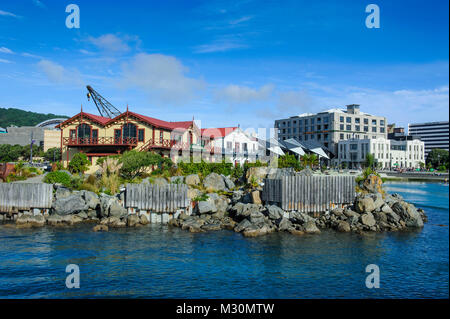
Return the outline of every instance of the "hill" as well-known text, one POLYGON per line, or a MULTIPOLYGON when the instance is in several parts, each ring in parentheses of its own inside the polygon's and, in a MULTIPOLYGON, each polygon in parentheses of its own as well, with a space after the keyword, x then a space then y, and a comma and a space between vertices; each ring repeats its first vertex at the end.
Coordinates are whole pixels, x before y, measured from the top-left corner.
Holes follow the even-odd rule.
POLYGON ((38 124, 43 121, 54 118, 68 118, 68 116, 57 115, 49 113, 49 114, 38 113, 14 108, 0 108, 0 127, 6 128, 6 127, 14 125, 17 126, 34 126, 38 124))

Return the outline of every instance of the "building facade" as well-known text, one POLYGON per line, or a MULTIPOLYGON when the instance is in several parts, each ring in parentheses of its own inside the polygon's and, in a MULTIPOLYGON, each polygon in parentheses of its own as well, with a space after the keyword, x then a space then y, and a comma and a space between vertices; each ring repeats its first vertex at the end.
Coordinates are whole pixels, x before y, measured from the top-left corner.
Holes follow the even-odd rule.
POLYGON ((386 169, 393 169, 397 168, 404 169, 413 169, 421 167, 421 163, 425 163, 425 150, 424 142, 417 138, 411 137, 397 140, 393 139, 380 138, 373 139, 351 139, 338 142, 339 153, 337 164, 341 166, 345 163, 348 168, 359 169, 363 167, 368 153, 373 154, 379 168, 386 169))
POLYGON ((212 162, 222 161, 224 159, 235 164, 243 165, 246 161, 253 162, 259 157, 259 144, 257 138, 247 133, 238 127, 226 127, 224 128, 206 128, 201 130, 202 136, 202 147, 206 150, 211 150, 210 155, 208 160, 212 162))
POLYGON ((90 114, 83 111, 56 126, 61 129, 60 137, 62 148, 62 163, 66 167, 75 154, 82 152, 87 155, 92 164, 89 173, 98 169, 96 162, 98 158, 122 153, 128 150, 135 149, 141 151, 153 151, 165 157, 169 157, 175 162, 181 158, 188 161, 200 139, 200 131, 194 121, 169 122, 141 115, 127 110, 127 111, 112 119, 90 114))
POLYGON ((408 124, 408 135, 414 135, 419 136, 425 144, 425 157, 427 157, 429 153, 432 149, 443 149, 449 151, 449 121, 443 121, 441 122, 434 122, 420 123, 408 124))
POLYGON ((299 141, 313 141, 319 143, 332 154, 332 163, 338 163, 338 143, 350 139, 358 139, 365 140, 370 139, 387 138, 387 122, 386 117, 371 115, 360 111, 359 105, 353 104, 347 106, 346 110, 336 109, 332 109, 314 114, 303 114, 285 119, 275 120, 275 126, 279 141, 293 138, 299 141))

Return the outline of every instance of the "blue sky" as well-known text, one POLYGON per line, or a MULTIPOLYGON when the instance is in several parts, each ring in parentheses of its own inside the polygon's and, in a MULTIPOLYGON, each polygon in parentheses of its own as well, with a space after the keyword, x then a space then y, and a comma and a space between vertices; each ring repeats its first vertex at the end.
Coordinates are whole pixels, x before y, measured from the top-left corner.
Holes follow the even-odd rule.
POLYGON ((362 111, 388 117, 388 122, 406 126, 410 122, 434 121, 448 119, 449 85, 448 1, 325 1, 215 1, 86 1, 16 0, 0 2, 0 107, 16 107, 34 111, 71 115, 78 112, 82 103, 85 111, 97 113, 94 104, 86 99, 86 84, 92 86, 123 112, 129 104, 130 110, 166 120, 200 120, 203 127, 233 126, 239 124, 243 127, 272 127, 274 119, 358 103, 362 111), (380 9, 380 29, 369 29, 365 27, 366 5, 376 3, 380 9), (80 9, 80 29, 68 29, 65 25, 66 5, 76 3, 80 9))

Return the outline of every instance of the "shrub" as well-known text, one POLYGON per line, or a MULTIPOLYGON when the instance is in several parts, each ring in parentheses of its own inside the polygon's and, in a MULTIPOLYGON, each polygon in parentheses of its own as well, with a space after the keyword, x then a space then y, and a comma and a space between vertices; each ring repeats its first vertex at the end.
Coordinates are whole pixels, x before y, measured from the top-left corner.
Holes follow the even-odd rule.
POLYGON ((55 172, 50 172, 44 177, 43 182, 46 183, 52 184, 59 183, 68 188, 71 184, 71 176, 65 172, 61 171, 53 171, 55 172))
POLYGON ((88 169, 91 164, 86 155, 87 154, 81 153, 76 153, 73 157, 68 166, 69 171, 72 173, 83 173, 88 170, 88 169))
POLYGON ((207 194, 204 193, 200 195, 193 198, 192 200, 193 202, 206 201, 210 198, 209 197, 207 194))
POLYGON ((121 156, 119 160, 122 165, 120 172, 121 176, 127 179, 133 179, 137 177, 141 176, 147 171, 149 167, 153 165, 158 167, 161 171, 168 169, 173 165, 172 161, 168 158, 164 158, 160 155, 155 153, 144 152, 140 152, 136 150, 133 150, 126 152, 121 156))
POLYGON ((278 160, 278 167, 281 168, 293 168, 297 171, 302 169, 300 162, 296 159, 295 155, 289 154, 285 154, 287 155, 280 156, 278 160))
POLYGON ((249 163, 249 162, 244 163, 244 169, 246 172, 249 168, 254 167, 267 167, 268 165, 267 163, 263 163, 259 160, 257 160, 253 163, 249 163))

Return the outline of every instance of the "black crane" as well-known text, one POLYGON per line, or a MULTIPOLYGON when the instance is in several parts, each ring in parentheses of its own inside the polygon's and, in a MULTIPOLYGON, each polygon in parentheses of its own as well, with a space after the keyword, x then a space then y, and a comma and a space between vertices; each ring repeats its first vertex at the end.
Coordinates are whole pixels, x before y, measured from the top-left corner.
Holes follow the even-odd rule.
POLYGON ((121 114, 121 112, 103 97, 97 92, 89 85, 87 85, 87 89, 88 91, 87 95, 88 101, 91 97, 94 102, 101 116, 106 117, 113 118, 121 114))

